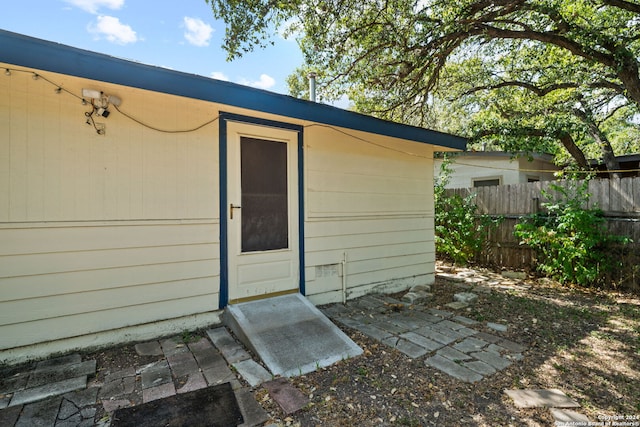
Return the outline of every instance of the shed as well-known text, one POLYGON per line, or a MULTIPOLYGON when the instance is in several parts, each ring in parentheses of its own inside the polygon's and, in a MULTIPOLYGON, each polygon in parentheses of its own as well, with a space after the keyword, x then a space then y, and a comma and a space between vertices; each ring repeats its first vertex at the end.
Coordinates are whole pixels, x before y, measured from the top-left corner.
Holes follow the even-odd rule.
POLYGON ((336 302, 374 292, 397 291, 434 281, 433 182, 433 152, 464 149, 466 141, 460 137, 382 120, 317 103, 226 82, 129 61, 0 30, 0 299, 0 362, 20 361, 56 352, 143 339, 216 323, 226 304, 294 292, 303 294, 314 304, 336 302))

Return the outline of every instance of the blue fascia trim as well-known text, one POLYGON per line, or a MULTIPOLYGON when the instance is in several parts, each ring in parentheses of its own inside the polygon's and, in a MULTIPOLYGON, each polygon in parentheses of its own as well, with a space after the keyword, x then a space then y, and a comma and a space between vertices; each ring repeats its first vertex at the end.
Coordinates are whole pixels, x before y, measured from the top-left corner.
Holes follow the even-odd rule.
POLYGON ((220 239, 220 271, 219 308, 222 309, 228 304, 228 234, 227 205, 228 201, 227 186, 227 173, 228 169, 227 160, 227 121, 221 117, 219 121, 219 196, 220 204, 219 208, 220 214, 220 229, 219 233, 220 239))
POLYGON ((219 152, 220 158, 219 162, 220 202, 220 297, 219 308, 223 309, 228 303, 228 231, 227 206, 228 202, 227 187, 227 173, 228 169, 227 158, 227 122, 232 121, 289 130, 298 132, 297 146, 298 158, 298 230, 299 240, 298 244, 299 252, 299 291, 302 295, 306 294, 305 276, 304 213, 304 127, 299 125, 225 112, 220 111, 219 116, 219 152))
POLYGON ((387 121, 326 105, 205 77, 138 63, 2 30, 0 30, 0 62, 121 85, 212 102, 319 123, 429 144, 453 149, 466 150, 466 138, 422 128, 387 121))
POLYGON ((299 205, 298 214, 299 251, 299 291, 304 297, 306 294, 306 283, 305 260, 305 231, 304 190, 304 139, 303 128, 298 134, 298 201, 299 205))

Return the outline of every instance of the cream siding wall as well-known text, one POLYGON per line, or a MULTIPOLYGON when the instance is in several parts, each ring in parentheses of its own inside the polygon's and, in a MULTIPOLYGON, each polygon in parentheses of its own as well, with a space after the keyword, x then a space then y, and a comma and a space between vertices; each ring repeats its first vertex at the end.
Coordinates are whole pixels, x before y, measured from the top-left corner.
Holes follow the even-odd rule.
MULTIPOLYGON (((167 134, 148 129, 113 111, 109 117, 95 120, 106 124, 106 136, 100 136, 86 123, 84 112, 90 109, 68 93, 56 94, 52 85, 17 71, 0 79, 0 350, 155 321, 217 310, 219 286, 218 152, 216 122, 196 132, 167 134)), ((48 73, 41 74, 75 94, 80 94, 83 88, 97 89, 123 98, 122 108, 144 122, 172 130, 192 128, 218 115, 212 104, 48 73)))
MULTIPOLYGON (((9 77, 0 77, 0 360, 3 350, 58 339, 78 342, 74 337, 170 319, 178 325, 178 317, 215 312, 219 304, 220 278, 218 121, 191 133, 162 133, 146 128, 115 111, 109 117, 96 119, 106 125, 106 136, 99 136, 85 121, 89 108, 67 93, 56 94, 52 85, 16 71, 9 77)), ((435 257, 433 234, 433 146, 345 129, 338 129, 284 117, 49 73, 41 74, 77 95, 86 87, 119 96, 123 101, 121 109, 145 123, 166 129, 192 129, 218 116, 220 110, 304 126, 305 266, 307 295, 316 304, 342 300, 343 279, 350 299, 370 292, 394 291, 433 281, 435 257)))
POLYGON ((306 260, 307 294, 314 303, 323 303, 342 300, 343 278, 347 288, 347 298, 353 298, 372 291, 382 292, 404 289, 411 285, 433 282, 435 252, 433 238, 433 202, 432 147, 353 131, 346 131, 351 137, 328 127, 309 127, 305 129, 306 175, 306 260))

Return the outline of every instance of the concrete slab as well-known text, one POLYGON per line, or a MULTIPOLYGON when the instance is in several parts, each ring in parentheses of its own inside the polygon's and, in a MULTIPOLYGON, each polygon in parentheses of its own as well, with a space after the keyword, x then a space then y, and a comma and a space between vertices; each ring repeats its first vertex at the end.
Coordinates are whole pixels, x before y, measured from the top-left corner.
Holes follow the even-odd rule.
POLYGON ((68 392, 85 388, 87 383, 87 376, 82 376, 40 386, 34 388, 17 391, 13 396, 9 406, 13 406, 38 401, 50 397, 64 394, 68 392))
POLYGON ((560 390, 556 389, 527 389, 523 390, 505 390, 506 394, 513 399, 514 405, 520 408, 549 407, 562 408, 576 408, 581 406, 577 402, 570 398, 560 390))
POLYGON ((45 368, 36 369, 29 377, 27 388, 32 388, 72 378, 95 374, 96 370, 96 360, 89 360, 87 361, 78 363, 53 366, 45 368))
POLYGON ((587 426, 591 422, 589 418, 585 415, 571 410, 566 409, 562 409, 552 408, 550 411, 555 421, 555 425, 559 427, 579 426, 582 425, 587 426))
POLYGON ((81 358, 80 354, 74 353, 76 354, 71 354, 44 360, 37 363, 35 370, 45 370, 61 366, 66 365, 76 364, 81 362, 81 358))
POLYGON ((244 423, 239 425, 239 427, 252 427, 262 425, 269 420, 270 416, 258 403, 249 389, 245 388, 235 391, 236 399, 243 417, 244 423))
POLYGON ((426 364, 442 371, 451 376, 463 381, 473 383, 482 380, 482 375, 446 358, 436 354, 425 361, 426 364))
POLYGON ((20 416, 15 424, 15 427, 53 426, 55 425, 56 420, 62 397, 57 397, 39 401, 25 405, 20 416))
POLYGON ((143 389, 143 403, 151 402, 152 401, 166 398, 172 396, 176 395, 176 391, 173 382, 169 383, 165 383, 158 385, 154 386, 150 388, 143 389))
POLYGON ((412 331, 427 338, 445 345, 455 342, 458 338, 458 335, 453 333, 449 334, 440 332, 433 328, 433 324, 416 330, 412 331))
POLYGON ((14 426, 20 415, 24 406, 20 405, 0 410, 0 426, 14 426))
POLYGON ((4 373, 0 371, 0 394, 10 394, 18 390, 24 389, 26 386, 30 375, 30 371, 16 373, 9 376, 4 373))
POLYGON ((189 375, 185 383, 176 390, 177 394, 185 393, 197 390, 203 388, 207 387, 207 383, 203 374, 199 372, 195 373, 189 375))
POLYGON ((304 297, 299 294, 294 294, 228 306, 223 318, 233 331, 265 364, 274 375, 291 376, 304 374, 333 364, 343 359, 361 355, 362 349, 356 344, 304 297))
POLYGON ((458 302, 466 303, 467 304, 472 304, 478 301, 478 295, 471 292, 461 292, 463 293, 458 293, 454 294, 454 300, 458 302))
POLYGON ((251 357, 246 351, 230 334, 225 327, 218 327, 218 328, 207 330, 207 334, 215 346, 222 354, 228 363, 232 364, 240 361, 250 359, 251 357))
POLYGON ((418 334, 412 332, 408 332, 401 335, 401 337, 418 345, 430 352, 438 349, 444 346, 442 344, 437 342, 418 334))
POLYGON ((167 360, 162 360, 147 367, 141 371, 141 375, 142 389, 152 388, 163 384, 172 383, 172 376, 167 360))
POLYGON ((483 340, 472 337, 469 337, 453 346, 457 350, 467 353, 474 351, 477 351, 489 345, 489 343, 483 340))
POLYGON ((459 301, 456 301, 446 304, 446 307, 456 310, 461 310, 466 308, 469 307, 469 304, 459 301))
POLYGON ((252 387, 256 387, 264 382, 272 379, 272 375, 262 366, 256 362, 252 358, 247 360, 237 362, 232 365, 237 371, 252 387))
POLYGON ((190 352, 180 352, 182 353, 177 353, 167 356, 167 360, 174 376, 174 377, 178 378, 192 374, 198 373, 198 365, 192 353, 190 352))
POLYGON ((488 322, 487 325, 489 328, 494 330, 498 332, 505 332, 508 330, 508 326, 506 325, 490 322, 488 322))
POLYGON ((396 344, 395 348, 411 358, 416 359, 426 354, 427 350, 423 347, 412 342, 404 339, 399 339, 396 344))
POLYGON ((452 320, 466 325, 468 326, 475 325, 479 323, 475 320, 468 318, 464 316, 456 316, 452 318, 452 320))
POLYGON ((136 353, 141 356, 162 356, 163 354, 162 349, 158 341, 151 341, 149 342, 136 344, 135 347, 136 353))
POLYGON ((286 414, 290 414, 298 411, 308 404, 309 399, 296 388, 290 384, 286 378, 279 378, 272 381, 267 382, 263 385, 267 390, 272 398, 279 404, 286 414))
POLYGON ((371 338, 381 341, 392 336, 392 334, 373 325, 365 324, 359 324, 355 329, 361 332, 371 338))
POLYGON ((462 365, 484 376, 489 376, 496 372, 495 368, 494 368, 486 363, 479 360, 475 360, 470 362, 463 362, 462 365))
POLYGON ((436 354, 456 362, 471 360, 474 358, 453 348, 449 346, 439 349, 436 354))
POLYGON ((511 361, 496 354, 488 351, 479 351, 481 352, 471 353, 471 356, 490 365, 498 370, 504 369, 511 365, 511 361))
POLYGON ((182 341, 179 337, 173 337, 161 341, 160 343, 163 352, 165 356, 169 356, 173 355, 187 352, 188 348, 182 341))

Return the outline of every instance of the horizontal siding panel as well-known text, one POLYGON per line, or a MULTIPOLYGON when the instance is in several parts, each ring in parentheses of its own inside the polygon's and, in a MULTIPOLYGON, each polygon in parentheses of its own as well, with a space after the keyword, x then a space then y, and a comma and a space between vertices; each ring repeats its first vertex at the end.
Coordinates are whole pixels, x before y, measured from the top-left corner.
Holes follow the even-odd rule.
POLYGON ((414 230, 412 231, 388 232, 367 234, 319 237, 306 240, 306 252, 314 252, 335 249, 349 250, 349 248, 369 247, 373 246, 423 242, 431 241, 433 238, 433 233, 426 230, 414 230))
POLYGON ((317 191, 340 192, 346 189, 353 193, 376 194, 396 194, 400 192, 404 194, 424 194, 427 187, 432 182, 425 178, 424 171, 420 171, 420 175, 414 176, 401 176, 381 175, 379 172, 375 174, 335 173, 328 173, 326 169, 319 170, 310 170, 308 173, 308 184, 307 188, 311 191, 317 191))
POLYGON ((401 268, 412 268, 416 266, 423 266, 429 262, 429 257, 425 254, 418 254, 416 255, 412 255, 391 257, 389 256, 381 258, 358 261, 348 261, 347 266, 347 272, 348 276, 353 275, 357 275, 363 273, 370 273, 387 270, 401 268))
POLYGON ((0 247, 0 255, 7 255, 75 251, 85 251, 107 249, 194 244, 217 243, 219 239, 219 225, 212 223, 205 224, 170 224, 132 225, 80 226, 41 228, 37 227, 29 228, 0 228, 0 239, 3 243, 0 247))
POLYGON ((416 276, 433 273, 435 269, 435 262, 425 262, 420 264, 367 272, 356 274, 350 274, 348 265, 347 270, 347 288, 351 289, 355 287, 397 279, 401 279, 416 276))
POLYGON ((7 277, 47 274, 122 267, 200 260, 210 260, 219 258, 219 245, 209 243, 188 245, 121 249, 113 249, 73 252, 44 253, 9 256, 0 257, 0 278, 7 277))
POLYGON ((427 241, 425 242, 403 243, 391 245, 381 244, 378 246, 372 246, 360 248, 336 249, 307 253, 306 264, 309 266, 333 264, 341 262, 343 257, 343 253, 347 252, 349 262, 375 259, 383 257, 408 256, 411 255, 430 254, 435 252, 435 245, 433 241, 427 241))
POLYGON ((42 275, 0 279, 1 300, 6 301, 57 295, 79 292, 84 292, 156 283, 173 282, 197 278, 213 277, 219 275, 219 261, 213 259, 211 260, 197 261, 128 267, 42 275))
POLYGON ((4 349, 77 336, 163 320, 201 313, 216 311, 218 307, 218 294, 212 294, 207 296, 199 296, 165 301, 142 305, 131 305, 111 310, 93 312, 5 326, 0 326, 0 349, 4 349))
POLYGON ((329 214, 356 215, 415 214, 429 214, 432 204, 426 195, 406 194, 402 193, 394 194, 387 194, 336 192, 329 192, 307 191, 307 204, 310 217, 329 214))
POLYGON ((309 221, 305 223, 305 237, 309 238, 345 235, 353 235, 373 233, 405 231, 422 230, 426 230, 433 229, 433 218, 425 216, 412 216, 414 217, 402 218, 395 217, 389 218, 372 218, 372 217, 352 219, 337 219, 317 221, 309 221))
POLYGON ((413 178, 417 176, 424 176, 426 180, 432 180, 432 163, 431 159, 411 158, 405 155, 394 155, 391 151, 375 149, 369 151, 366 146, 350 147, 343 144, 335 144, 334 147, 324 147, 320 150, 312 146, 307 153, 307 166, 309 171, 323 171, 327 173, 355 173, 363 175, 413 178), (355 150, 352 152, 346 152, 350 148, 355 150))
POLYGON ((219 292, 219 282, 217 276, 195 279, 126 287, 62 295, 49 296, 41 298, 33 298, 15 301, 0 303, 0 325, 5 325, 46 319, 114 309, 124 306, 139 305, 175 300, 191 297, 206 297, 219 292))

